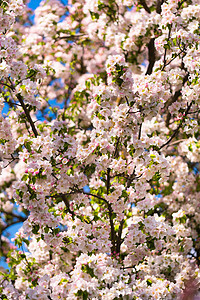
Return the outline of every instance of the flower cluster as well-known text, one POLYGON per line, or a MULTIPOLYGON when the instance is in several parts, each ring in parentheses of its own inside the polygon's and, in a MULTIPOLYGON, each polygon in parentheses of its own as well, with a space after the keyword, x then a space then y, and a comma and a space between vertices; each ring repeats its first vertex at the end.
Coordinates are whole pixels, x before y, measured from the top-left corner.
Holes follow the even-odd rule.
POLYGON ((30 19, 30 11, 22 0, 0 0, 0 109, 2 113, 0 120, 0 158, 1 162, 0 189, 0 257, 5 258, 11 271, 0 269, 0 298, 7 300, 16 299, 88 300, 149 299, 186 299, 190 283, 195 296, 198 292, 200 281, 200 207, 199 203, 200 189, 199 163, 200 155, 200 131, 199 127, 200 83, 199 77, 200 61, 200 6, 197 0, 186 1, 172 0, 161 1, 149 0, 139 1, 123 0, 105 1, 89 0, 74 1, 43 0, 35 11, 35 19, 33 25, 30 19), (20 222, 24 223, 10 242, 5 232, 9 227, 20 222), (8 106, 8 113, 3 113, 8 106))

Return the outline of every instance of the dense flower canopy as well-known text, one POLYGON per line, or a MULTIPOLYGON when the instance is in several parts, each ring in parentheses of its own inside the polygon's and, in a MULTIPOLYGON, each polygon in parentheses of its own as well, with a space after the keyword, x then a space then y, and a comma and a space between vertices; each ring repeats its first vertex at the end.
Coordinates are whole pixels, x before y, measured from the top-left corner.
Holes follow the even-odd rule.
POLYGON ((0 225, 1 256, 5 258, 10 268, 7 272, 2 267, 0 275, 0 299, 78 300, 159 299, 193 299, 198 292, 200 277, 200 178, 199 174, 200 146, 199 112, 200 108, 200 0, 84 0, 74 1, 44 0, 35 11, 34 23, 30 17, 32 13, 25 0, 0 0, 0 110, 9 107, 8 113, 0 115, 0 212, 1 216, 0 225), (11 225, 24 222, 11 243, 6 235, 6 231, 11 225))

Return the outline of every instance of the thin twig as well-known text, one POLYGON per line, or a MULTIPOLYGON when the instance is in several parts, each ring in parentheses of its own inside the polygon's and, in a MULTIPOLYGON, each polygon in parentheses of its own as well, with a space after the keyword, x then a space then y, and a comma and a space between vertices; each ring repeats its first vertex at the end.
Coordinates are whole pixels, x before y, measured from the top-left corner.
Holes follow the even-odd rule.
POLYGON ((139 128, 138 136, 138 140, 140 140, 141 136, 142 128, 142 123, 140 123, 139 128))
POLYGON ((167 65, 168 65, 174 60, 182 53, 186 53, 185 52, 184 50, 181 50, 178 54, 169 61, 165 63, 162 69, 162 72, 167 65))
POLYGON ((118 137, 117 140, 114 153, 114 157, 115 159, 118 155, 118 147, 120 139, 120 137, 118 137))
MULTIPOLYGON (((177 90, 171 98, 167 100, 167 102, 165 104, 164 108, 166 109, 175 102, 176 102, 181 95, 182 88, 181 86, 181 89, 177 90)), ((169 125, 170 120, 171 116, 170 112, 168 111, 165 122, 166 123, 166 127, 170 126, 169 125)), ((185 86, 183 85, 187 82, 189 75, 189 73, 187 72, 183 79, 182 86, 185 86)))
MULTIPOLYGON (((38 135, 38 133, 33 121, 27 108, 25 104, 24 103, 23 98, 19 92, 16 96, 20 103, 23 109, 28 121, 29 122, 33 132, 36 138, 38 135)), ((15 91, 15 87, 10 78, 9 76, 8 79, 11 85, 9 86, 8 87, 12 90, 10 91, 15 91)))
POLYGON ((38 133, 33 121, 27 108, 25 104, 24 105, 23 97, 19 94, 15 95, 17 96, 17 98, 19 101, 24 111, 28 121, 29 122, 33 132, 36 138, 38 135, 38 133))
POLYGON ((185 119, 185 118, 187 115, 193 103, 192 101, 188 106, 184 116, 176 130, 174 131, 172 135, 168 140, 167 142, 162 145, 159 149, 160 150, 164 147, 168 145, 177 134, 178 134, 179 130, 181 127, 185 119))
MULTIPOLYGON (((164 64, 162 69, 160 70, 163 71, 164 71, 164 69, 166 65, 166 59, 167 51, 167 47, 165 47, 164 58, 163 60, 164 64)), ((167 43, 169 41, 171 33, 171 26, 170 26, 168 34, 167 43)))
POLYGON ((179 143, 185 141, 185 139, 182 139, 175 141, 169 144, 168 146, 171 146, 179 143))
POLYGON ((9 215, 15 218, 18 218, 20 220, 18 221, 24 222, 27 218, 28 217, 23 217, 12 212, 7 212, 3 210, 0 209, 0 213, 5 213, 3 214, 9 215))
POLYGON ((72 215, 73 220, 75 216, 74 210, 73 212, 70 208, 70 205, 68 199, 67 200, 66 195, 62 194, 61 197, 63 201, 64 202, 66 207, 71 215, 72 215))

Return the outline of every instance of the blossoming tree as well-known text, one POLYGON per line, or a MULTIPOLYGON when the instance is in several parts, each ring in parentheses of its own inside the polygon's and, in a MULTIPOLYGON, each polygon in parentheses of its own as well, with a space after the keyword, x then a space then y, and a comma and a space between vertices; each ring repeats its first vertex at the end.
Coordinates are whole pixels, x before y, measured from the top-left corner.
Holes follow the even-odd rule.
POLYGON ((0 188, 0 213, 1 255, 6 258, 11 270, 0 272, 0 299, 68 299, 116 300, 121 299, 191 299, 198 292, 200 253, 200 178, 199 174, 200 142, 199 114, 200 110, 200 0, 86 0, 72 1, 46 0, 35 10, 35 22, 30 21, 30 11, 22 0, 0 0, 0 109, 9 106, 9 113, 0 116, 0 151, 1 165, 0 188), (6 236, 6 229, 12 225, 21 222, 22 226, 11 243, 6 236))

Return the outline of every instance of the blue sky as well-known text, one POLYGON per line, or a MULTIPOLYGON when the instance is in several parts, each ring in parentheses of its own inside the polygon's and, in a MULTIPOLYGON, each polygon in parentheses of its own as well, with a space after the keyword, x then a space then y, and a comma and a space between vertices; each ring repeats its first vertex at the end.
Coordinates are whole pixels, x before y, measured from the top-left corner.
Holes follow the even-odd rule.
POLYGON ((33 9, 34 9, 38 6, 41 1, 42 0, 30 0, 29 5, 28 6, 33 9))

